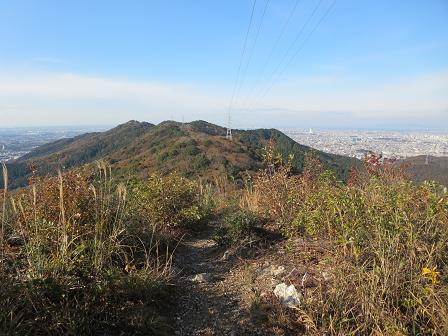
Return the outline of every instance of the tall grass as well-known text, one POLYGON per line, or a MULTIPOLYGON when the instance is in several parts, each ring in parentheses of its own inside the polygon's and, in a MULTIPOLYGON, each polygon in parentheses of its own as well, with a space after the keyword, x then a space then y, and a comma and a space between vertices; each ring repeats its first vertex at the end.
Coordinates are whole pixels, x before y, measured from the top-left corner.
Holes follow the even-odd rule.
POLYGON ((36 179, 29 188, 13 192, 10 196, 10 202, 6 202, 8 195, 4 192, 2 212, 2 252, 8 250, 1 275, 3 286, 0 292, 0 332, 24 334, 29 330, 39 334, 120 334, 124 329, 134 334, 163 334, 167 327, 160 312, 160 306, 171 274, 172 252, 161 249, 155 232, 139 225, 139 221, 134 221, 135 215, 130 216, 125 185, 115 182, 109 166, 103 162, 98 162, 95 171, 58 173, 56 177, 36 179), (6 231, 10 236, 21 237, 15 244, 6 243, 6 231))
POLYGON ((336 251, 331 270, 334 280, 328 290, 319 292, 304 305, 304 312, 313 319, 320 332, 335 335, 448 335, 448 308, 448 195, 442 186, 429 182, 419 185, 409 182, 403 172, 396 170, 391 163, 379 161, 378 157, 369 157, 364 170, 352 175, 352 179, 347 185, 337 181, 331 172, 321 170, 315 163, 308 165, 300 176, 291 176, 288 165, 281 164, 260 173, 254 180, 254 190, 245 190, 244 203, 274 221, 282 232, 288 237, 302 236, 330 241, 336 251))
POLYGON ((2 173, 4 189, 3 190, 2 211, 1 229, 0 236, 0 248, 1 252, 0 256, 1 260, 0 261, 3 266, 4 250, 5 229, 6 211, 6 205, 8 189, 8 173, 6 165, 2 162, 2 173))

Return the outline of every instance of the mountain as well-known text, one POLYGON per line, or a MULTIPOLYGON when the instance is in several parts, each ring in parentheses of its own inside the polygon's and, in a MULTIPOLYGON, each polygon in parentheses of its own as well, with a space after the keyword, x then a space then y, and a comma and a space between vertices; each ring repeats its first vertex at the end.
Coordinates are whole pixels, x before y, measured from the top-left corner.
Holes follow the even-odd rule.
POLYGON ((425 156, 417 156, 408 158, 398 161, 399 164, 403 164, 406 166, 406 170, 409 174, 411 179, 416 182, 422 182, 426 180, 432 180, 444 185, 448 187, 448 157, 437 157, 429 156, 428 158, 425 156))
POLYGON ((333 169, 340 179, 346 178, 349 168, 360 163, 355 159, 321 152, 299 144, 276 129, 233 130, 233 141, 226 140, 226 128, 203 121, 196 121, 189 123, 182 123, 168 121, 155 125, 143 122, 131 121, 105 132, 84 134, 73 138, 60 140, 37 148, 23 157, 7 164, 12 187, 24 186, 31 173, 30 166, 34 166, 37 170, 38 175, 53 174, 61 167, 68 169, 93 162, 98 159, 104 159, 111 163, 113 168, 123 176, 130 173, 142 176, 156 170, 165 173, 176 171, 188 177, 201 176, 208 179, 225 175, 237 178, 245 171, 254 172, 262 167, 262 159, 260 151, 272 138, 278 151, 285 157, 294 153, 293 169, 298 173, 303 167, 305 153, 313 150, 326 167, 333 169))

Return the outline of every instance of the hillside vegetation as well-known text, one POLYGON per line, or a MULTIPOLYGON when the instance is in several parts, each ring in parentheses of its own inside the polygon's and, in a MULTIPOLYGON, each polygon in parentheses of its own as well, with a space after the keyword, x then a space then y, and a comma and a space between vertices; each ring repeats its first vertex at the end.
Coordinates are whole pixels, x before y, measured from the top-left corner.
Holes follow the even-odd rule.
POLYGON ((399 165, 403 164, 403 165, 407 166, 407 170, 411 179, 417 182, 423 182, 429 180, 433 180, 444 185, 448 186, 448 157, 437 157, 429 156, 428 158, 425 156, 417 156, 415 157, 411 157, 401 161, 397 161, 399 165))
MULTIPOLYGON (((308 297, 296 317, 304 317, 304 327, 310 334, 357 335, 444 335, 448 333, 448 325, 446 317, 448 313, 448 194, 446 188, 430 181, 417 186, 406 179, 406 173, 389 162, 381 162, 379 156, 372 155, 366 158, 364 171, 353 171, 348 184, 339 183, 330 172, 325 170, 315 158, 311 158, 303 174, 296 176, 290 175, 290 163, 277 165, 275 172, 263 171, 254 179, 254 186, 243 195, 246 206, 254 212, 271 219, 277 229, 290 239, 304 236, 327 244, 335 252, 326 254, 326 260, 318 261, 332 279, 308 297)), ((294 283, 299 287, 303 285, 297 279, 294 283)), ((275 315, 271 319, 280 318, 275 315)))
MULTIPOLYGON (((4 187, 0 196, 0 308, 0 334, 91 335, 223 335, 448 335, 448 195, 446 187, 433 182, 413 183, 408 180, 406 170, 373 154, 364 160, 362 169, 350 168, 346 182, 339 179, 338 158, 302 147, 275 130, 237 131, 233 142, 223 139, 224 129, 204 122, 185 124, 167 122, 156 126, 132 123, 121 126, 123 131, 138 125, 140 136, 126 145, 109 145, 102 147, 113 167, 102 160, 42 177, 36 170, 28 176, 28 187, 14 190, 8 189, 8 182, 13 181, 6 166, 2 167, 4 187), (293 306, 287 306, 273 293, 277 285, 294 286, 300 294, 300 301, 293 306), (237 185, 232 179, 249 167, 253 173, 237 185), (208 163, 192 167, 200 154, 205 154, 208 163), (122 179, 124 169, 128 178, 122 179)), ((61 145, 60 151, 68 161, 76 143, 103 136, 98 132, 61 145)), ((46 161, 53 156, 39 149, 46 161)))
MULTIPOLYGON (((298 144, 278 130, 272 129, 248 130, 250 131, 234 130, 234 141, 226 141, 224 128, 202 121, 197 121, 185 124, 170 121, 164 122, 156 126, 143 122, 131 121, 106 132, 86 134, 70 139, 65 139, 40 147, 14 162, 8 163, 8 167, 11 178, 11 187, 24 186, 34 170, 37 175, 55 174, 59 168, 68 169, 81 166, 99 159, 105 159, 123 178, 131 174, 143 176, 149 172, 158 171, 164 174, 175 171, 187 177, 202 177, 209 180, 222 176, 240 180, 246 171, 252 173, 261 168, 260 150, 270 141, 274 141, 280 153, 285 157, 290 154, 294 154, 293 168, 296 173, 303 169, 304 153, 311 151, 311 148, 298 144)), ((349 167, 359 164, 358 160, 316 151, 316 154, 326 166, 334 170, 339 178, 346 179, 349 167)))

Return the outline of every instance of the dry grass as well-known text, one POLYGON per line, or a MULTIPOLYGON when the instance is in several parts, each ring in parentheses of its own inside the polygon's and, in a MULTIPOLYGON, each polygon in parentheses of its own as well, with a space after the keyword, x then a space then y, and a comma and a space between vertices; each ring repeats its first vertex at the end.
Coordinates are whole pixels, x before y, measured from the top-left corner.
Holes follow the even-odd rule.
MULTIPOLYGON (((136 222, 129 220, 127 193, 125 186, 114 181, 109 165, 99 161, 95 173, 86 175, 74 172, 59 173, 57 177, 45 179, 36 179, 32 186, 9 195, 4 191, 2 206, 2 267, 0 276, 4 285, 0 293, 0 330, 7 333, 26 334, 29 329, 38 334, 119 334, 124 330, 137 334, 166 334, 169 328, 161 313, 171 275, 172 252, 161 246, 154 232, 136 222)), ((8 175, 4 169, 5 180, 8 175)))
POLYGON ((4 247, 5 231, 6 209, 6 202, 8 190, 8 172, 4 163, 2 163, 2 173, 4 189, 3 190, 2 211, 1 229, 0 236, 0 250, 1 248, 0 261, 1 265, 3 265, 4 252, 3 245, 4 247))
POLYGON ((396 171, 391 163, 380 161, 378 157, 369 157, 363 173, 354 174, 348 186, 339 182, 329 173, 315 168, 320 166, 313 164, 299 176, 290 176, 288 165, 277 165, 273 163, 269 169, 260 173, 254 180, 254 190, 247 190, 243 196, 243 204, 271 218, 286 236, 293 237, 304 235, 314 238, 324 238, 331 241, 337 253, 333 261, 333 282, 328 290, 316 293, 317 297, 303 306, 302 311, 307 317, 310 326, 314 324, 319 332, 337 335, 447 335, 448 287, 448 197, 444 188, 433 183, 415 185, 407 181, 402 171, 396 171))
POLYGON ((268 168, 251 179, 240 182, 219 178, 196 183, 175 174, 166 176, 155 174, 145 181, 136 182, 130 189, 114 180, 110 166, 98 161, 95 173, 59 172, 57 177, 42 179, 33 178, 31 187, 10 194, 7 188, 7 171, 3 166, 3 176, 6 187, 3 191, 1 221, 1 279, 4 284, 0 293, 0 330, 10 333, 24 334, 29 330, 49 334, 118 334, 124 330, 134 334, 160 334, 167 331, 160 305, 167 297, 167 287, 171 274, 172 253, 168 238, 160 239, 163 232, 170 232, 172 228, 195 226, 211 214, 233 212, 239 208, 247 210, 242 216, 230 217, 225 236, 242 241, 253 225, 247 213, 269 219, 272 226, 291 239, 304 236, 318 241, 324 239, 333 251, 330 263, 332 281, 307 296, 301 309, 292 311, 274 304, 273 296, 262 297, 255 292, 251 309, 259 314, 260 320, 267 320, 280 334, 282 326, 292 334, 301 332, 312 335, 448 335, 448 195, 441 186, 431 183, 415 185, 407 181, 403 173, 375 156, 369 157, 363 172, 353 173, 349 184, 342 184, 311 155, 307 156, 305 170, 300 176, 292 175, 292 157, 286 162, 269 147, 264 157, 268 168))

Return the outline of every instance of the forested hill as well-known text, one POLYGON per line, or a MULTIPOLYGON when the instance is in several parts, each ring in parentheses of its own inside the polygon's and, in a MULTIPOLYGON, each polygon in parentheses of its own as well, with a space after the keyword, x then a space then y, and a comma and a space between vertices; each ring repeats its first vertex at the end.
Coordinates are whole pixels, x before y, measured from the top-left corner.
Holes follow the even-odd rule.
MULTIPOLYGON (((39 175, 54 174, 58 168, 68 169, 103 159, 111 163, 114 169, 124 175, 130 173, 142 176, 156 170, 165 173, 176 171, 188 177, 200 176, 210 179, 219 176, 239 177, 244 171, 253 172, 262 167, 261 149, 272 139, 276 148, 285 158, 290 154, 294 155, 293 167, 296 172, 301 171, 304 161, 304 155, 313 149, 297 143, 277 129, 233 130, 233 141, 227 141, 225 128, 203 121, 196 121, 189 123, 182 123, 168 121, 155 125, 144 122, 130 121, 105 132, 84 134, 74 138, 61 140, 41 146, 19 159, 7 164, 12 187, 24 186, 31 173, 29 166, 35 166, 39 175)), ((351 166, 359 165, 359 161, 355 159, 313 150, 327 168, 331 168, 342 179, 346 177, 351 166)))
POLYGON ((418 156, 412 157, 403 160, 398 161, 398 164, 404 164, 408 173, 409 173, 411 179, 416 182, 422 182, 426 180, 433 180, 446 186, 448 186, 448 157, 418 156))

